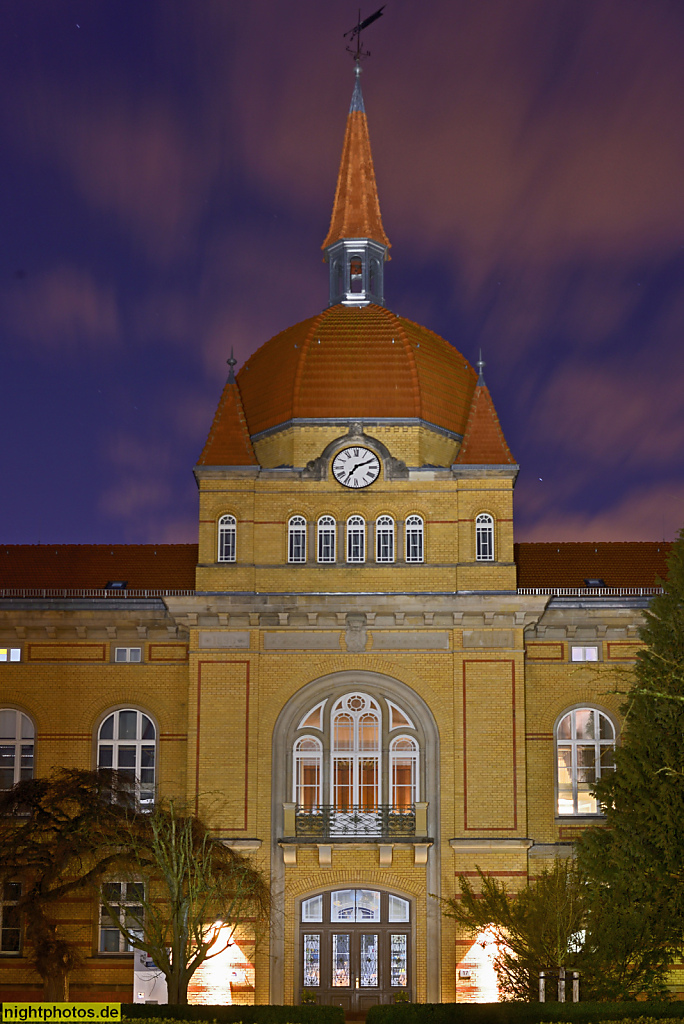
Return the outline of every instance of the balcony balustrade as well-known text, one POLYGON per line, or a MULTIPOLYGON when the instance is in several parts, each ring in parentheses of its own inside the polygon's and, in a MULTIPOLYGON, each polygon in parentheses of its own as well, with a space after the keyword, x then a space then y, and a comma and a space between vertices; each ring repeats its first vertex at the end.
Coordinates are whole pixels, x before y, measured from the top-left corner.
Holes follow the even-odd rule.
POLYGON ((387 804, 382 804, 375 807, 351 806, 340 810, 332 805, 320 805, 314 808, 295 807, 295 835, 299 838, 326 838, 331 839, 342 837, 408 838, 416 835, 416 806, 398 807, 387 804))

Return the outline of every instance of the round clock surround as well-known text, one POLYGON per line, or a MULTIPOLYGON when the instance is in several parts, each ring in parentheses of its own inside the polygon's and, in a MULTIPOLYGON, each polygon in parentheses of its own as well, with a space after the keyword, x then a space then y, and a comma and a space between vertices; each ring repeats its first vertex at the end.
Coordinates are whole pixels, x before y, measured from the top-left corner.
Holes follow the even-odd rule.
POLYGON ((365 446, 353 445, 343 449, 336 454, 332 463, 332 473, 336 480, 343 486, 353 489, 360 489, 370 486, 378 477, 380 473, 380 461, 375 452, 365 446))

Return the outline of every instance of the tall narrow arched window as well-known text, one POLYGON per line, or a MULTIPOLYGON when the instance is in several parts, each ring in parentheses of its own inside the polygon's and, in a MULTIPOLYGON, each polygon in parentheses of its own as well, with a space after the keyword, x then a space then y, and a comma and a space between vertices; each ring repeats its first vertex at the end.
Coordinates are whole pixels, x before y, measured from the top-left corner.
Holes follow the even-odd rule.
POLYGON ((219 519, 218 528, 218 545, 217 560, 220 562, 236 562, 236 518, 232 515, 224 515, 219 519))
POLYGON ((590 791, 597 779, 614 769, 615 727, 607 715, 595 708, 577 708, 566 713, 558 722, 556 732, 558 815, 598 814, 601 810, 597 800, 590 791))
POLYGON ((393 808, 403 811, 408 810, 418 799, 418 758, 419 754, 418 743, 414 738, 407 736, 398 736, 390 742, 390 802, 393 808))
POLYGON ((386 563, 394 562, 395 558, 395 526, 394 521, 389 515, 381 515, 376 521, 376 561, 386 563))
POLYGON ((407 562, 424 562, 424 525, 422 517, 415 515, 411 515, 407 517, 405 525, 405 558, 407 562))
POLYGON ((365 694, 353 693, 340 698, 334 705, 331 714, 332 745, 331 802, 336 811, 348 811, 354 808, 367 811, 375 811, 381 801, 381 712, 377 701, 365 694))
POLYGON ((317 561, 323 563, 330 563, 336 561, 336 522, 334 518, 328 515, 319 517, 317 525, 317 561))
POLYGON ((348 518, 346 526, 347 528, 347 562, 356 563, 361 563, 365 562, 365 557, 366 525, 364 520, 361 516, 353 515, 348 518))
POLYGON ((294 801, 301 810, 311 813, 318 809, 322 803, 322 769, 323 749, 321 740, 311 736, 304 736, 296 741, 294 747, 293 796, 294 801))
POLYGON ((125 791, 121 798, 136 804, 142 811, 153 808, 155 797, 156 738, 156 729, 151 719, 142 712, 134 709, 122 709, 109 714, 102 723, 98 731, 98 767, 116 770, 124 781, 125 791))
POLYGON ((33 778, 34 758, 34 725, 30 718, 22 712, 12 709, 0 709, 0 790, 8 790, 21 780, 33 778))
POLYGON ((494 540, 494 521, 492 516, 486 513, 482 513, 476 517, 476 560, 485 561, 493 561, 495 557, 494 540))
POLYGON ((297 515, 291 517, 288 524, 288 562, 293 563, 301 563, 306 562, 306 520, 301 516, 297 515))
POLYGON ((349 265, 350 274, 349 289, 350 293, 359 293, 363 291, 363 266, 361 257, 357 255, 351 257, 349 265))

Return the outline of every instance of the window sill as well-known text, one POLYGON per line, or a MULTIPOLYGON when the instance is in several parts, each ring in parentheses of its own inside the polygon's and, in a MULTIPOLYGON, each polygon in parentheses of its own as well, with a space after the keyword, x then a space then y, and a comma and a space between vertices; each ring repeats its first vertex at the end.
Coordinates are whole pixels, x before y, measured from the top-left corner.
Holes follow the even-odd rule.
POLYGON ((578 824, 593 824, 598 822, 602 822, 606 820, 606 815, 601 813, 594 814, 570 815, 555 815, 554 822, 561 824, 567 824, 571 823, 578 824))

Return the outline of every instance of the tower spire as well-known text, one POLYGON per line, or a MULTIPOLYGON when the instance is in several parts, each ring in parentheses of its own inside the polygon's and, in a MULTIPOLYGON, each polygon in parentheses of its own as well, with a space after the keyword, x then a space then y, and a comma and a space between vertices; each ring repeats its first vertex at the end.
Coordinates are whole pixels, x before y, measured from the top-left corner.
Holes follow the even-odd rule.
POLYGON ((385 233, 382 222, 361 83, 361 61, 355 58, 355 82, 347 122, 342 154, 329 230, 322 247, 330 267, 330 304, 365 305, 372 302, 384 305, 383 265, 389 258, 390 243, 385 233))

